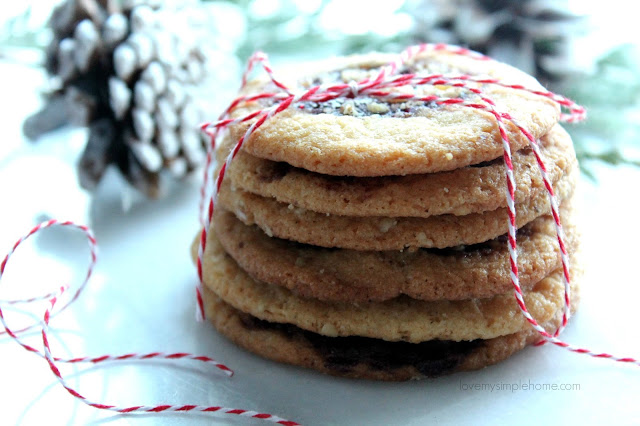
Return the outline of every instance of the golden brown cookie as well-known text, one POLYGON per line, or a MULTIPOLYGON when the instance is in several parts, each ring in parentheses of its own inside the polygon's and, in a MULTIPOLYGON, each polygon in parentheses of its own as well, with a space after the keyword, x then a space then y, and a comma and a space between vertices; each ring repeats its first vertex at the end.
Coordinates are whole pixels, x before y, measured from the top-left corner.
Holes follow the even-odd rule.
MULTIPOLYGON (((259 226, 267 235, 318 246, 374 251, 402 250, 406 248, 441 248, 481 243, 505 234, 508 230, 508 214, 507 207, 481 213, 474 213, 462 216, 448 215, 431 216, 427 218, 357 217, 329 215, 299 208, 239 190, 232 191, 227 181, 220 192, 219 205, 232 212, 245 224, 259 226)), ((541 194, 523 203, 516 204, 517 212, 517 226, 521 227, 549 211, 548 197, 546 193, 541 194)), ((568 198, 572 194, 578 175, 577 169, 559 179, 555 189, 558 201, 568 198)))
MULTIPOLYGON (((500 362, 526 346, 540 341, 540 335, 532 327, 516 333, 485 340, 478 339, 471 341, 456 342, 448 341, 430 341, 414 344, 403 342, 387 342, 376 339, 357 337, 327 337, 301 329, 292 325, 272 323, 258 319, 235 309, 220 299, 210 290, 205 287, 203 295, 207 316, 219 332, 241 347, 263 357, 279 362, 305 367, 336 376, 376 380, 400 381, 445 375, 459 371, 475 370, 500 362)), ((557 316, 543 325, 550 333, 559 326, 561 317, 557 316)), ((577 293, 572 302, 572 311, 576 310, 579 300, 577 293)))
MULTIPOLYGON (((363 302, 388 300, 403 294, 418 300, 454 300, 490 297, 511 291, 510 267, 506 236, 473 246, 463 246, 450 249, 422 249, 415 251, 357 251, 345 249, 327 249, 269 237, 255 226, 244 225, 231 213, 219 209, 214 218, 214 231, 226 252, 255 280, 290 288, 297 296, 327 301, 342 301, 363 302)), ((551 215, 544 215, 520 228, 517 235, 521 287, 526 291, 561 265, 554 221, 551 215)), ((577 245, 577 234, 571 221, 572 207, 563 205, 562 214, 566 237, 565 243, 571 252, 577 245)))
MULTIPOLYGON (((273 197, 279 202, 317 212, 348 216, 423 217, 445 214, 463 215, 482 212, 506 206, 505 189, 506 185, 505 170, 502 157, 492 161, 447 172, 427 174, 362 178, 329 176, 297 168, 283 162, 275 162, 255 157, 240 150, 227 172, 226 178, 234 186, 244 191, 265 197, 273 197)), ((553 186, 565 174, 578 166, 570 137, 564 129, 557 125, 541 139, 542 150, 549 178, 553 186)), ((520 203, 546 192, 535 158, 529 147, 513 154, 516 184, 516 202, 520 203)), ((230 148, 231 140, 227 138, 218 150, 218 161, 222 163, 230 148)))
MULTIPOLYGON (((309 102, 298 103, 270 119, 246 140, 244 148, 250 155, 274 161, 282 161, 297 167, 324 174, 343 176, 379 176, 430 173, 455 169, 498 158, 504 150, 495 117, 489 112, 457 105, 440 106, 433 103, 379 102, 361 95, 353 99, 341 99, 320 104, 309 102)), ((422 53, 401 71, 424 75, 436 73, 459 74, 498 78, 509 84, 521 84, 536 90, 544 89, 533 78, 505 64, 490 60, 484 61, 440 51, 422 53)), ((312 85, 356 81, 376 74, 379 67, 398 57, 386 54, 372 54, 331 60, 309 66, 297 66, 293 72, 285 73, 279 78, 296 92, 301 92, 312 85)), ((559 106, 547 98, 522 91, 484 84, 483 93, 495 101, 497 110, 511 115, 537 139, 547 133, 559 119, 559 106)), ((404 87, 392 90, 403 92, 411 91, 421 96, 432 95, 449 98, 463 98, 471 102, 481 102, 477 95, 445 85, 434 86, 404 87)), ((528 145, 528 141, 511 122, 505 124, 514 152, 528 145)), ((274 91, 273 84, 264 80, 257 80, 245 86, 242 95, 274 91)), ((233 117, 239 117, 270 105, 263 102, 254 102, 234 110, 233 117)), ((235 141, 242 137, 252 121, 230 127, 230 135, 235 141)))
MULTIPOLYGON (((223 250, 214 233, 210 231, 203 260, 203 284, 236 309, 266 321, 293 324, 303 329, 330 337, 345 336, 360 336, 392 341, 405 341, 415 343, 436 339, 459 341, 463 340, 488 339, 515 333, 527 329, 529 325, 520 313, 512 292, 486 299, 475 299, 460 301, 421 301, 402 296, 383 302, 357 303, 331 303, 298 297, 285 288, 255 281, 223 250)), ((562 308, 564 291, 561 267, 534 285, 523 297, 532 316, 540 323, 550 321, 562 308)), ((572 292, 577 289, 576 281, 578 269, 573 267, 572 292)))

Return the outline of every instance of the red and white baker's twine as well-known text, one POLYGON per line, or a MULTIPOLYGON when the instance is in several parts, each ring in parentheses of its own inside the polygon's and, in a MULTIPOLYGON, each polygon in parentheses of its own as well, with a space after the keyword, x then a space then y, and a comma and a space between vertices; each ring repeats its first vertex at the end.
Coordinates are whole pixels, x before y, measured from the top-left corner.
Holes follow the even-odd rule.
MULTIPOLYGON (((566 98, 547 91, 531 90, 519 85, 512 85, 490 78, 481 78, 465 75, 434 75, 396 74, 401 66, 423 52, 442 51, 486 61, 491 59, 481 54, 463 48, 441 44, 425 44, 407 48, 395 61, 382 68, 377 77, 355 82, 317 86, 297 94, 276 78, 265 54, 260 52, 253 55, 243 76, 242 85, 246 85, 249 73, 259 63, 280 91, 240 96, 224 111, 217 122, 204 124, 202 128, 211 138, 207 156, 201 195, 200 211, 202 224, 197 264, 199 284, 196 290, 198 317, 204 319, 204 306, 202 298, 203 273, 202 266, 203 256, 218 194, 227 169, 247 138, 267 120, 299 102, 324 102, 339 98, 370 97, 384 101, 397 100, 414 100, 487 111, 495 117, 502 138, 507 182, 506 191, 509 221, 508 237, 511 268, 511 278, 517 303, 524 317, 543 337, 542 343, 549 342, 574 352, 640 365, 636 359, 618 357, 605 353, 598 353, 571 345, 558 339, 558 334, 566 326, 570 313, 570 268, 557 201, 537 142, 530 133, 508 114, 497 110, 493 101, 484 95, 482 90, 467 84, 497 85, 538 95, 552 100, 563 108, 562 121, 571 122, 582 120, 585 116, 584 109, 566 98), (562 323, 552 335, 537 323, 527 310, 520 286, 517 263, 515 185, 509 139, 504 126, 506 122, 512 122, 529 141, 535 155, 543 180, 548 192, 562 259, 565 294, 562 323), (231 125, 255 120, 235 145, 222 166, 215 182, 211 181, 214 149, 221 130, 231 125), (467 90, 478 96, 476 101, 390 92, 395 86, 447 85, 467 90), (239 118, 230 118, 231 112, 239 106, 260 99, 272 99, 274 105, 239 118)), ((97 257, 97 243, 89 227, 66 221, 50 220, 35 227, 15 243, 0 265, 0 282, 10 258, 21 243, 44 228, 58 226, 76 228, 86 235, 90 248, 90 264, 84 280, 65 302, 54 311, 54 307, 69 290, 68 286, 62 286, 50 294, 22 300, 0 301, 0 320, 6 333, 26 350, 44 358, 61 385, 71 394, 89 406, 120 413, 201 412, 214 412, 261 419, 288 426, 299 424, 267 413, 216 406, 182 405, 138 405, 122 407, 91 401, 70 386, 65 380, 58 367, 58 363, 98 363, 149 359, 188 360, 210 364, 228 376, 232 375, 232 370, 208 357, 182 353, 159 353, 107 355, 66 359, 52 356, 48 334, 50 320, 79 297, 92 274, 97 257), (42 322, 13 331, 6 323, 2 305, 28 304, 49 301, 42 322), (42 350, 23 342, 18 335, 40 324, 43 344, 42 350)))
POLYGON ((340 98, 371 97, 382 101, 407 100, 430 102, 443 106, 454 106, 485 111, 494 116, 502 139, 504 164, 507 178, 506 196, 508 208, 508 245, 510 257, 511 279, 517 303, 522 314, 531 325, 543 338, 539 344, 550 343, 578 353, 587 354, 597 358, 606 358, 621 362, 640 365, 639 361, 633 358, 616 356, 573 346, 557 338, 566 325, 570 315, 570 267, 558 205, 538 143, 529 131, 507 113, 499 111, 494 103, 477 85, 493 85, 531 93, 551 100, 560 105, 562 112, 560 120, 564 122, 576 122, 584 119, 586 115, 584 108, 564 97, 544 90, 533 90, 518 84, 508 84, 493 78, 484 78, 467 75, 452 75, 434 74, 430 75, 398 74, 400 67, 420 54, 431 51, 441 51, 473 58, 480 61, 490 61, 489 57, 464 48, 442 44, 423 44, 410 47, 400 54, 396 60, 381 68, 376 77, 355 82, 314 86, 301 93, 296 93, 276 78, 265 54, 258 52, 251 57, 242 80, 243 88, 247 81, 247 76, 257 64, 261 64, 273 83, 282 91, 241 96, 235 99, 219 118, 217 122, 206 123, 201 127, 211 138, 205 169, 200 210, 202 225, 197 265, 200 282, 196 290, 199 318, 204 318, 204 308, 202 300, 202 261, 218 194, 228 168, 246 140, 270 118, 291 107, 304 107, 298 102, 314 102, 321 103, 340 98), (504 122, 511 122, 528 140, 536 158, 542 178, 548 194, 562 260, 564 288, 564 306, 561 324, 553 334, 546 331, 530 314, 525 304, 520 284, 517 260, 515 190, 516 186, 509 139, 504 122), (210 178, 212 172, 213 154, 221 129, 249 121, 253 122, 228 155, 213 185, 210 178), (433 95, 425 96, 394 92, 388 89, 404 86, 418 87, 425 85, 446 85, 466 90, 476 95, 476 99, 444 98, 433 95), (275 105, 238 118, 230 118, 231 112, 239 106, 260 99, 271 99, 275 105))
POLYGON ((173 353, 129 353, 121 355, 107 355, 88 357, 61 358, 53 356, 49 342, 49 324, 50 320, 76 300, 83 290, 92 274, 97 258, 97 242, 90 229, 86 226, 67 221, 63 222, 53 219, 38 225, 15 243, 0 265, 0 283, 2 279, 9 260, 19 246, 30 237, 43 229, 55 226, 76 228, 86 235, 90 248, 90 264, 86 275, 83 281, 66 302, 53 311, 60 299, 68 292, 69 286, 62 286, 48 295, 19 300, 0 301, 0 321, 5 329, 0 334, 6 334, 28 351, 45 359, 54 375, 60 383, 69 393, 89 406, 118 413, 149 413, 172 412, 212 412, 261 419, 287 426, 294 426, 299 424, 270 414, 247 410, 216 406, 205 406, 189 404, 175 405, 166 404, 158 405, 144 405, 118 406, 92 401, 81 394, 67 383, 58 367, 58 363, 76 364, 80 363, 97 364, 107 362, 160 359, 173 361, 180 360, 187 360, 205 363, 213 366, 227 376, 232 376, 233 370, 207 356, 199 356, 181 352, 173 353), (43 301, 49 302, 41 324, 33 324, 18 330, 13 330, 7 323, 1 305, 27 304, 38 303, 43 301), (40 325, 43 345, 41 350, 22 341, 19 336, 23 332, 31 329, 40 325))

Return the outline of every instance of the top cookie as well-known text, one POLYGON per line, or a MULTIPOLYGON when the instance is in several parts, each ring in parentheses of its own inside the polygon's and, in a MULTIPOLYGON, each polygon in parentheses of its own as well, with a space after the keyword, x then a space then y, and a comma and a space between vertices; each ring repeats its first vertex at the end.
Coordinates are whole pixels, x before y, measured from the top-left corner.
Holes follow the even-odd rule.
MULTIPOLYGON (((495 118, 489 112, 457 105, 446 106, 414 101, 384 102, 360 95, 353 99, 338 99, 324 103, 300 102, 266 121, 244 144, 244 149, 252 155, 270 160, 286 162, 294 166, 329 175, 360 176, 379 176, 427 173, 450 170, 495 159, 503 154, 502 142, 495 118)), ((507 65, 491 60, 480 60, 443 51, 423 52, 399 69, 400 73, 460 75, 497 78, 506 83, 523 85, 531 89, 542 90, 541 86, 531 77, 507 65)), ((296 72, 277 76, 294 91, 299 92, 315 85, 359 81, 377 75, 381 67, 395 59, 395 55, 377 53, 336 59, 298 67, 296 72)), ((468 83, 480 89, 495 102, 497 111, 508 113, 537 138, 547 133, 559 119, 559 107, 547 98, 522 91, 497 86, 468 83)), ((481 102, 478 96, 465 89, 442 85, 437 86, 425 85, 413 88, 406 86, 390 90, 424 96, 431 95, 447 98, 461 98, 474 102, 481 102)), ((514 151, 529 143, 513 123, 506 122, 505 126, 514 151)), ((243 94, 269 92, 277 90, 269 80, 254 80, 245 87, 243 94)), ((269 102, 259 101, 244 105, 233 112, 235 118, 269 106, 269 102)), ((231 138, 237 140, 244 134, 251 122, 230 127, 231 138)))

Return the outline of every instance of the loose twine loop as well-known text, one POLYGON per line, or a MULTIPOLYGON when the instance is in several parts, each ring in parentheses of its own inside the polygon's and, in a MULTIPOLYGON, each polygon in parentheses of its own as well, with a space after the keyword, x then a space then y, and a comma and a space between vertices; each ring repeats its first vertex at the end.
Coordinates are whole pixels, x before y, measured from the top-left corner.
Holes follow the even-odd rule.
POLYGON ((26 240, 43 229, 55 226, 75 228, 85 234, 90 248, 90 261, 86 276, 82 282, 66 301, 58 305, 62 299, 69 291, 69 286, 61 286, 53 292, 47 295, 20 300, 0 301, 0 321, 4 327, 4 331, 0 331, 0 335, 5 333, 26 350, 45 359, 54 375, 60 383, 69 393, 89 406, 118 413, 200 412, 217 412, 223 414, 229 414, 266 420, 287 426, 294 426, 299 424, 274 415, 255 411, 217 406, 183 405, 151 405, 118 406, 93 401, 85 397, 67 383, 58 367, 58 363, 73 364, 101 364, 105 362, 159 360, 167 360, 171 361, 184 360, 199 362, 213 366, 224 375, 229 377, 233 375, 233 371, 228 367, 207 356, 200 356, 182 352, 172 353, 153 352, 149 353, 129 353, 121 355, 105 355, 90 357, 61 358, 53 356, 49 342, 49 325, 51 318, 60 313, 78 298, 90 279, 97 259, 97 242, 92 232, 87 226, 79 225, 69 221, 64 222, 53 219, 36 226, 28 233, 17 241, 0 265, 0 281, 1 281, 10 258, 21 244, 26 240), (33 324, 15 331, 8 326, 1 305, 32 304, 45 301, 47 305, 41 323, 33 324), (39 326, 43 347, 39 349, 26 343, 20 338, 21 334, 39 326))
MULTIPOLYGON (((566 325, 570 314, 570 265, 556 199, 538 143, 531 134, 508 114, 497 110, 494 102, 479 89, 468 84, 494 85, 535 94, 552 100, 562 107, 561 122, 576 122, 585 118, 585 109, 566 98, 547 91, 531 90, 521 85, 506 84, 496 79, 475 77, 467 75, 434 75, 396 74, 401 66, 423 52, 441 51, 485 61, 492 60, 486 56, 460 47, 441 44, 424 44, 407 48, 396 60, 382 68, 376 77, 348 83, 316 86, 297 94, 276 78, 266 55, 260 51, 251 57, 242 79, 242 87, 246 86, 248 77, 256 65, 260 65, 280 91, 241 96, 235 99, 215 122, 202 124, 202 130, 211 137, 204 170, 204 180, 200 192, 200 217, 202 226, 197 263, 199 282, 196 292, 198 318, 202 320, 205 316, 202 294, 203 278, 202 261, 218 194, 227 169, 248 137, 269 119, 299 102, 326 102, 334 99, 365 96, 384 101, 411 100, 429 102, 444 106, 449 105, 486 111, 495 117, 503 143, 503 156, 507 180, 506 194, 508 209, 508 245, 510 257, 511 277, 515 298, 522 314, 542 338, 541 345, 548 342, 575 352, 626 363, 640 364, 635 358, 623 358, 574 346, 558 339, 558 335, 566 325), (504 127, 505 122, 512 122, 528 140, 536 158, 549 198, 562 260, 564 285, 564 305, 561 325, 551 334, 542 328, 530 314, 524 302, 518 274, 516 234, 515 181, 509 139, 504 127), (232 149, 214 182, 210 178, 213 172, 213 153, 221 130, 231 125, 247 122, 256 119, 232 149), (392 88, 403 86, 421 86, 426 85, 446 85, 466 90, 476 95, 476 101, 390 92, 392 88), (262 99, 272 99, 273 105, 238 118, 230 119, 230 114, 240 105, 262 99)), ((0 301, 0 321, 6 334, 25 349, 45 359, 56 378, 69 393, 91 407, 120 413, 213 412, 261 419, 288 426, 299 424, 268 413, 217 406, 185 405, 139 405, 123 407, 91 401, 70 386, 65 380, 58 367, 59 363, 72 364, 83 363, 94 364, 122 361, 159 359, 175 361, 186 360, 206 363, 227 376, 234 374, 231 369, 209 357, 182 353, 133 353, 92 357, 60 358, 52 354, 48 336, 50 319, 65 309, 80 296, 92 274, 97 258, 97 241, 88 226, 53 219, 39 224, 16 242, 0 265, 0 282, 10 258, 21 244, 30 237, 43 229, 55 226, 74 228, 86 234, 90 250, 90 263, 85 278, 75 291, 64 285, 49 294, 28 299, 0 301), (14 330, 7 325, 2 309, 2 305, 29 304, 47 303, 41 323, 14 330), (22 341, 19 335, 40 326, 43 348, 39 349, 22 341)))

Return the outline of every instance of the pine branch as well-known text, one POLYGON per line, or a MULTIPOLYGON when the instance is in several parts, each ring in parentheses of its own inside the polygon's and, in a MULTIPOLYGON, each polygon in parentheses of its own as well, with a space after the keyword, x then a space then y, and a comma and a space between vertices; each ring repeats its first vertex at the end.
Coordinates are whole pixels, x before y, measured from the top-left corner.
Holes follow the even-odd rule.
POLYGON ((640 113, 640 54, 634 45, 622 45, 614 48, 597 61, 594 74, 578 76, 557 89, 588 109, 588 118, 585 122, 567 128, 573 139, 579 159, 583 161, 583 171, 588 175, 588 162, 594 160, 600 161, 613 165, 627 164, 640 167, 640 159, 624 157, 620 151, 625 147, 637 147, 640 142, 640 122, 636 119, 640 113))

